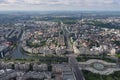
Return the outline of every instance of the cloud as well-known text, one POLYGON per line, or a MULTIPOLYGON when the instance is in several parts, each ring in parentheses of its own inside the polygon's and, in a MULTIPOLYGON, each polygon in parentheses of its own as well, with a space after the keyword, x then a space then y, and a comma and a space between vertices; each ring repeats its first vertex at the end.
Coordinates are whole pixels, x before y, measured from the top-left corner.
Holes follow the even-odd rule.
POLYGON ((84 11, 84 9, 89 10, 95 10, 99 9, 103 10, 101 9, 106 10, 106 9, 109 10, 107 9, 112 10, 110 9, 115 10, 120 10, 119 8, 120 6, 120 1, 118 0, 0 0, 0 8, 1 6, 0 10, 6 9, 6 11, 9 7, 12 10, 17 10, 15 9, 19 10, 23 9, 24 10, 43 10, 41 9, 46 10, 79 10, 83 9, 84 11))
POLYGON ((16 3, 18 1, 16 0, 5 0, 5 2, 10 3, 16 3))
POLYGON ((29 4, 41 4, 42 1, 40 0, 24 0, 24 3, 29 4))

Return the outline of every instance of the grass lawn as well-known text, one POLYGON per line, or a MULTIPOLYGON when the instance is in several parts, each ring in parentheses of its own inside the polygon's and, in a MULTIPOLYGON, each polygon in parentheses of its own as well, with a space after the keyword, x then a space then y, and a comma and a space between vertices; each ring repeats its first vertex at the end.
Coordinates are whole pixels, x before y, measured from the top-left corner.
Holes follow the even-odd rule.
POLYGON ((24 58, 22 59, 0 59, 0 61, 9 62, 24 62, 22 63, 27 62, 35 62, 46 63, 50 64, 51 63, 57 63, 68 62, 68 58, 66 57, 52 56, 33 56, 33 57, 25 59, 24 58))
POLYGON ((102 58, 95 56, 97 57, 91 57, 81 56, 83 57, 80 56, 76 58, 78 62, 84 62, 91 59, 96 59, 103 60, 104 61, 113 63, 117 61, 107 58, 102 58))

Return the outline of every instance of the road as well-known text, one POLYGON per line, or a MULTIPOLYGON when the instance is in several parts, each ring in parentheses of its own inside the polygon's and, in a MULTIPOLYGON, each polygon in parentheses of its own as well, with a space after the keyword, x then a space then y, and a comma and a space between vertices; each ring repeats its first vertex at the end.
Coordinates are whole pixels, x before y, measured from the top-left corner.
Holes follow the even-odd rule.
POLYGON ((82 74, 81 69, 80 71, 79 66, 75 57, 73 56, 69 56, 69 63, 75 75, 76 79, 77 80, 85 80, 83 75, 82 74))
POLYGON ((72 67, 72 71, 73 71, 76 78, 76 80, 85 80, 83 75, 82 74, 81 69, 80 71, 79 66, 75 56, 74 57, 73 50, 72 45, 71 45, 69 37, 70 32, 68 31, 66 27, 62 27, 65 40, 67 50, 69 51, 66 51, 70 54, 68 56, 69 58, 69 62, 71 69, 72 67), (73 54, 72 56, 70 55, 73 54))
POLYGON ((71 52, 69 53, 73 52, 73 50, 72 46, 70 42, 69 35, 70 33, 65 26, 61 29, 63 29, 64 38, 67 51, 69 52, 67 53, 71 52))

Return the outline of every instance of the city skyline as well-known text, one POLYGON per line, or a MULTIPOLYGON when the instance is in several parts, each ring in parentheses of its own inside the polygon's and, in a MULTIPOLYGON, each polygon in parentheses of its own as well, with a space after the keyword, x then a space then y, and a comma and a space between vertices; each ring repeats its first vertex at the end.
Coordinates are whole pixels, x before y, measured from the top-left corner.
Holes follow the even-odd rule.
POLYGON ((78 11, 82 10, 91 11, 120 11, 120 4, 119 0, 83 0, 85 1, 81 0, 43 0, 45 1, 39 0, 0 0, 0 11, 20 11, 18 10, 23 11, 49 11, 53 10, 57 11, 55 10, 59 11, 63 10, 70 11, 78 11))
POLYGON ((0 80, 120 80, 120 7, 120 2, 117 0, 77 0, 37 0, 0 0, 0 80))

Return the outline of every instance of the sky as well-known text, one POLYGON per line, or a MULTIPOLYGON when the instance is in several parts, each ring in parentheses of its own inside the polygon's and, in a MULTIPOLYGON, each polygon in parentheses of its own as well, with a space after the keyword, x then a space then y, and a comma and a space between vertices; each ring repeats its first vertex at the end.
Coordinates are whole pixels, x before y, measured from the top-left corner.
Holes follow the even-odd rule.
POLYGON ((120 0, 0 0, 0 11, 5 11, 12 10, 16 11, 20 10, 24 11, 22 10, 27 11, 49 11, 53 10, 57 11, 55 10, 59 11, 63 10, 66 11, 64 10, 68 11, 66 10, 75 11, 73 10, 78 11, 82 10, 85 11, 97 11, 101 10, 106 11, 120 11, 120 0))

